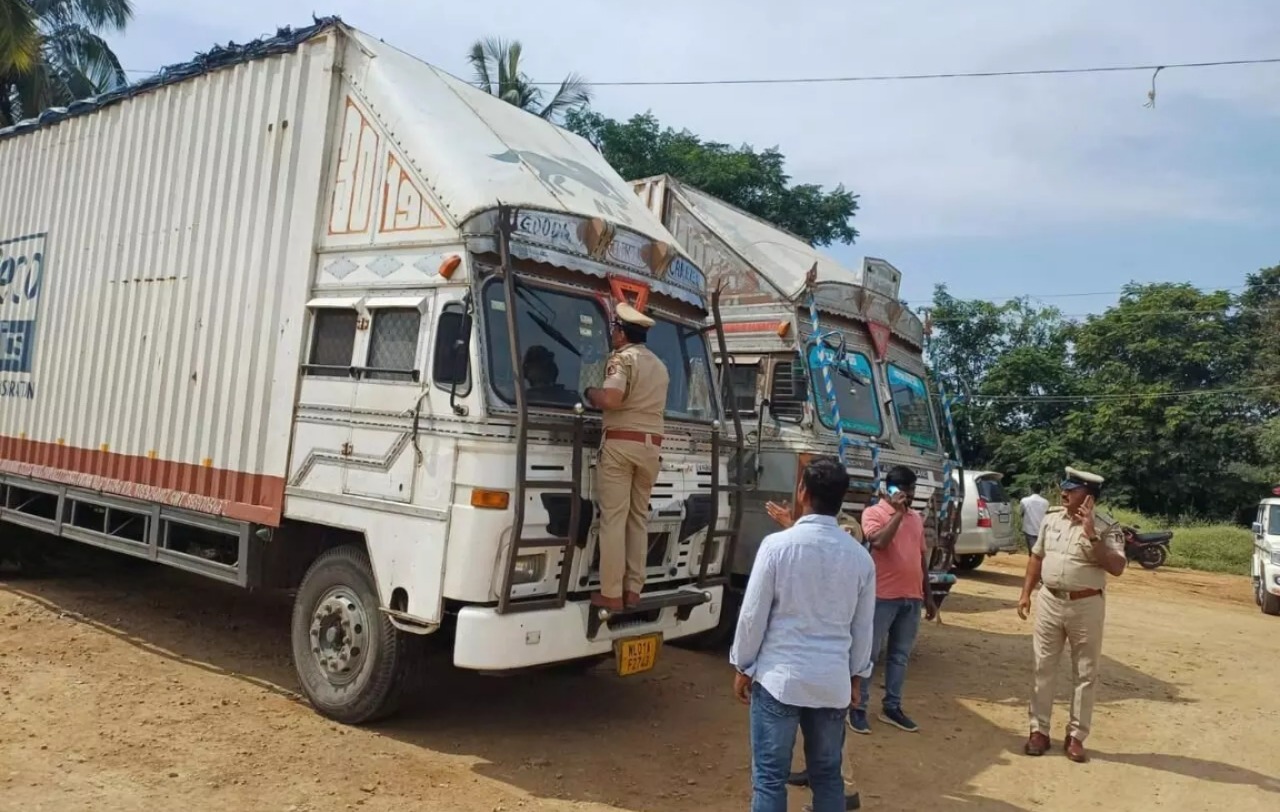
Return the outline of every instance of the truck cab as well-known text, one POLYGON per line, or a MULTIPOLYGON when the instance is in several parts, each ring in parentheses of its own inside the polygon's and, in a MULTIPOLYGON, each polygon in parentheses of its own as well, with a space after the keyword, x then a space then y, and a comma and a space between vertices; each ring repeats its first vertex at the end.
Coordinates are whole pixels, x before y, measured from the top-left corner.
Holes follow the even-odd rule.
MULTIPOLYGON (((768 501, 791 501, 800 469, 815 454, 843 458, 853 479, 844 512, 855 518, 880 496, 884 473, 896 464, 909 466, 919 475, 916 506, 925 516, 935 597, 942 600, 952 584, 953 543, 959 516, 960 490, 949 473, 955 467, 946 456, 922 358, 924 325, 898 301, 899 271, 883 260, 866 258, 858 271, 849 271, 796 237, 673 178, 665 176, 633 182, 636 191, 707 274, 709 287, 722 289, 725 348, 715 356, 726 408, 734 409, 743 424, 745 443, 741 471, 742 528, 730 571, 733 595, 744 587, 761 540, 778 528, 764 509, 768 501)), ((732 611, 712 636, 724 640, 732 633, 732 611)))

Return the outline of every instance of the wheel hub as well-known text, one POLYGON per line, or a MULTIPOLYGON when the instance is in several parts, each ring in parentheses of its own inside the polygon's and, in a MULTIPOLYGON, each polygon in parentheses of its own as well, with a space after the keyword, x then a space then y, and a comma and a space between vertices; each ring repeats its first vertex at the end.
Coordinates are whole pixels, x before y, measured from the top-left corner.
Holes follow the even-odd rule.
POLYGON ((356 677, 367 655, 369 634, 368 618, 363 604, 353 591, 344 587, 337 587, 328 591, 316 604, 310 626, 310 641, 313 658, 323 674, 335 685, 346 684, 356 677))

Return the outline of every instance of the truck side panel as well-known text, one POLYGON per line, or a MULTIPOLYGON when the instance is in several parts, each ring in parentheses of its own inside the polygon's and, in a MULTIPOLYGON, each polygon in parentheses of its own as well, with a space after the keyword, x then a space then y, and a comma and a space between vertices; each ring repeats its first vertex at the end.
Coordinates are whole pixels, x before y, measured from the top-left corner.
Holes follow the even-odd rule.
POLYGON ((0 138, 0 471, 274 526, 279 523, 322 179, 335 54, 332 35, 305 43, 293 52, 237 65, 147 92, 28 133, 0 138))

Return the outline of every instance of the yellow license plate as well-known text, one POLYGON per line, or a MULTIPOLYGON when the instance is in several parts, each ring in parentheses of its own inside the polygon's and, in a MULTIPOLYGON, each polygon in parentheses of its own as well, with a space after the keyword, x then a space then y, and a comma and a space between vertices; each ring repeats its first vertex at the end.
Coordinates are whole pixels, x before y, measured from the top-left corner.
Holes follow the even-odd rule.
POLYGON ((614 646, 617 670, 617 674, 622 677, 634 675, 652 670, 656 665, 658 654, 662 644, 662 636, 658 634, 650 635, 617 641, 614 646))

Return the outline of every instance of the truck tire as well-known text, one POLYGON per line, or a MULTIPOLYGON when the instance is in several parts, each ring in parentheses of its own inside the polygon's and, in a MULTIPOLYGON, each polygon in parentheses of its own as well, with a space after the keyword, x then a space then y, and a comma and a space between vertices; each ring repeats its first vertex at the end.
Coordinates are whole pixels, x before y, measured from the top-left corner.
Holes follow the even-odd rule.
POLYGON ((978 569, 985 559, 985 554, 973 554, 971 555, 960 555, 956 557, 955 569, 962 571, 972 571, 978 569))
POLYGON ((1274 595, 1264 589, 1262 590, 1261 611, 1265 614, 1273 616, 1280 616, 1280 596, 1274 595))
POLYGON ((295 668, 304 693, 319 713, 340 723, 356 725, 386 717, 396 711, 407 686, 416 675, 417 642, 393 627, 388 618, 379 611, 379 600, 368 555, 361 547, 349 545, 326 551, 314 561, 304 577, 293 605, 291 638, 295 668))

